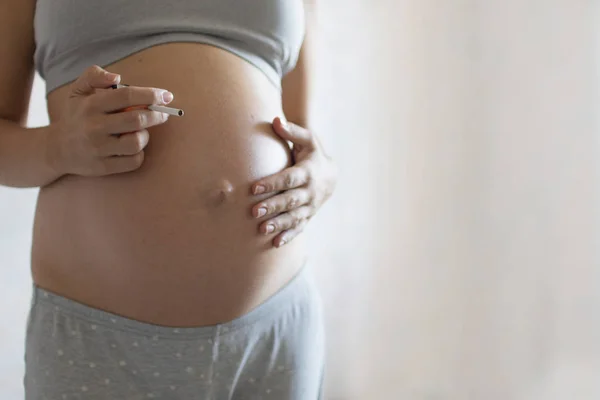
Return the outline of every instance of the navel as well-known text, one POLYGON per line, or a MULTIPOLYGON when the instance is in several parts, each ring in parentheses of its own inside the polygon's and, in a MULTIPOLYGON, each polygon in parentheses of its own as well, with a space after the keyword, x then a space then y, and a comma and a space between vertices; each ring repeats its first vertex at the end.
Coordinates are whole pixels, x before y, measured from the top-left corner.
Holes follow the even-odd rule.
POLYGON ((235 189, 233 185, 229 180, 225 179, 220 179, 208 191, 207 198, 207 205, 216 207, 227 204, 233 201, 235 189))

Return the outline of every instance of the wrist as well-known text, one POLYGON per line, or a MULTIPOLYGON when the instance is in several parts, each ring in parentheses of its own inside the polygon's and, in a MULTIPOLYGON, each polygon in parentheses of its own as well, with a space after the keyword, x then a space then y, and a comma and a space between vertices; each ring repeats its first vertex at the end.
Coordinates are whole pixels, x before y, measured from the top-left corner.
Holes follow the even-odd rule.
POLYGON ((59 129, 56 123, 49 125, 43 129, 42 136, 46 167, 58 178, 65 174, 66 174, 63 161, 63 154, 60 141, 59 129))

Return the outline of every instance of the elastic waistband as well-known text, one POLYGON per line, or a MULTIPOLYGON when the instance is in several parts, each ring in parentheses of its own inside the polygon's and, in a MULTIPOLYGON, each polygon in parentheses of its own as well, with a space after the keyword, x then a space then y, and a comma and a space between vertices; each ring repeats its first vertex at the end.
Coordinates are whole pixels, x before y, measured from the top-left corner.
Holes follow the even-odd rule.
POLYGON ((99 325, 107 327, 112 330, 123 331, 128 331, 157 338, 196 339, 214 337, 225 334, 267 319, 275 317, 299 302, 305 302, 307 298, 314 295, 314 286, 307 266, 304 266, 296 276, 287 284, 264 302, 245 315, 225 323, 215 325, 196 327, 170 327, 143 322, 91 307, 48 291, 34 284, 33 291, 32 307, 47 305, 53 306, 55 312, 69 314, 86 321, 93 325, 99 325))

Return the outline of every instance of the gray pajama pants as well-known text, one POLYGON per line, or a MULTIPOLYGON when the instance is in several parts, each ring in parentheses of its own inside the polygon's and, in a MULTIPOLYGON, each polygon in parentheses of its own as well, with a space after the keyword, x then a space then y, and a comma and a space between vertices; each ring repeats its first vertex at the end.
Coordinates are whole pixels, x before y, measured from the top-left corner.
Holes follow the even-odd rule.
POLYGON ((287 286, 251 312, 230 322, 208 327, 172 328, 139 322, 86 306, 34 286, 33 299, 28 321, 25 353, 26 371, 24 381, 27 400, 145 400, 150 399, 213 400, 240 399, 312 400, 320 398, 324 359, 324 338, 320 298, 306 266, 287 286))

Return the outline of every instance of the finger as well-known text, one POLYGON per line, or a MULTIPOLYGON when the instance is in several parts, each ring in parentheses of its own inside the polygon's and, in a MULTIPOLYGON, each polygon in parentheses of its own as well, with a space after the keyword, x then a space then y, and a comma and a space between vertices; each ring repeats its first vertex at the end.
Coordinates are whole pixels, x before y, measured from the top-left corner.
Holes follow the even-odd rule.
POLYGON ((125 108, 136 106, 145 106, 153 104, 162 105, 170 103, 173 99, 173 94, 167 90, 155 88, 141 87, 134 87, 131 86, 123 88, 99 92, 92 96, 90 106, 93 110, 101 112, 112 112, 127 109, 125 108))
POLYGON ((120 75, 109 72, 96 65, 94 65, 86 69, 83 73, 73 84, 71 89, 73 93, 80 95, 92 94, 97 89, 110 87, 112 85, 120 82, 120 75))
POLYGON ((128 133, 118 136, 112 136, 107 137, 106 145, 101 146, 99 153, 100 156, 105 157, 115 156, 134 155, 140 152, 145 148, 149 141, 149 134, 147 130, 141 130, 133 133, 128 133))
POLYGON ((104 158, 101 162, 100 172, 99 170, 100 175, 108 175, 113 174, 133 171, 138 169, 142 164, 144 160, 144 153, 143 151, 134 155, 126 156, 120 156, 110 157, 104 158))
POLYGON ((104 134, 113 134, 133 132, 143 130, 163 123, 168 120, 168 114, 159 112, 142 109, 116 113, 102 116, 101 121, 98 125, 97 133, 104 134))
POLYGON ((306 189, 293 189, 265 200, 254 206, 252 212, 255 218, 259 218, 272 215, 278 214, 286 211, 290 211, 309 203, 310 199, 310 192, 306 189))
POLYGON ((303 221, 311 217, 314 213, 311 206, 306 205, 291 211, 280 215, 272 219, 262 223, 259 228, 260 232, 264 234, 273 234, 287 230, 296 228, 303 221))
POLYGON ((273 245, 278 248, 284 245, 289 243, 296 237, 303 232, 308 221, 305 220, 299 224, 296 228, 285 231, 276 236, 273 241, 273 245))
POLYGON ((278 173, 265 178, 257 182, 253 186, 253 192, 255 195, 277 191, 288 190, 302 186, 308 183, 309 177, 308 170, 300 165, 297 165, 286 169, 278 173))
POLYGON ((286 140, 290 140, 293 144, 305 147, 314 147, 314 137, 310 131, 295 124, 288 122, 284 122, 284 120, 279 117, 276 117, 273 122, 273 127, 275 132, 281 137, 286 140))

